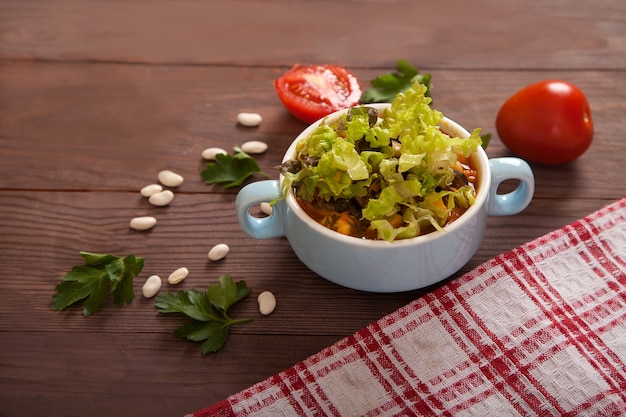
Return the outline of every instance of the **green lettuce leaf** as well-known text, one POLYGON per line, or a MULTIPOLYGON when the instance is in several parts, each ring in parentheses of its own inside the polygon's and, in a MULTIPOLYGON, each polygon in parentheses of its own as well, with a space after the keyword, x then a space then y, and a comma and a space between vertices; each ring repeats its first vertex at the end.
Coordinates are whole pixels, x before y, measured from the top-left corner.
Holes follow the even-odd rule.
POLYGON ((468 157, 481 146, 480 129, 475 129, 468 138, 450 137, 442 132, 439 126, 444 114, 432 108, 426 85, 415 82, 409 89, 399 93, 379 118, 366 106, 353 108, 338 120, 328 124, 324 122, 310 135, 297 144, 297 161, 302 168, 298 172, 286 174, 283 183, 283 194, 294 187, 298 196, 310 202, 315 198, 326 200, 367 197, 361 214, 377 232, 380 239, 390 240, 418 236, 424 228, 441 230, 456 205, 466 208, 473 203, 473 188, 469 186, 457 189, 450 187, 458 169, 458 155, 468 157), (369 192, 374 183, 380 192, 369 192))

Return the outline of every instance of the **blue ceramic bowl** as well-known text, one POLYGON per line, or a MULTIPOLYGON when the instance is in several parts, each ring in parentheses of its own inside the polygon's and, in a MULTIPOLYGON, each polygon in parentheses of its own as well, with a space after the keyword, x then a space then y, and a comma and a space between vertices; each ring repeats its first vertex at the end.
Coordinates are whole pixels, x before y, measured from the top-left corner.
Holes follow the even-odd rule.
MULTIPOLYGON (((452 275, 467 263, 477 250, 483 238, 487 216, 504 216, 517 214, 530 204, 534 191, 534 177, 529 165, 521 159, 510 157, 489 159, 481 148, 471 156, 474 165, 479 173, 478 178, 476 201, 467 211, 441 231, 434 232, 418 237, 390 242, 357 238, 340 234, 321 225, 307 215, 299 205, 291 191, 276 203, 271 216, 263 218, 255 217, 250 214, 250 208, 262 202, 272 201, 282 197, 280 180, 265 180, 249 184, 240 191, 236 200, 237 217, 241 227, 251 237, 262 239, 286 237, 298 258, 310 269, 322 277, 344 287, 371 292, 398 292, 418 289, 438 282, 452 275), (516 189, 506 194, 497 194, 498 185, 506 180, 520 180, 516 189)), ((468 131, 449 119, 445 119, 439 124, 442 131, 452 136, 469 137, 468 131)), ((283 161, 294 159, 296 143, 308 135, 320 124, 321 120, 307 128, 297 137, 287 151, 283 161)), ((347 109, 329 115, 327 120, 332 120, 345 113, 347 109)), ((372 105, 382 111, 389 104, 372 105)))

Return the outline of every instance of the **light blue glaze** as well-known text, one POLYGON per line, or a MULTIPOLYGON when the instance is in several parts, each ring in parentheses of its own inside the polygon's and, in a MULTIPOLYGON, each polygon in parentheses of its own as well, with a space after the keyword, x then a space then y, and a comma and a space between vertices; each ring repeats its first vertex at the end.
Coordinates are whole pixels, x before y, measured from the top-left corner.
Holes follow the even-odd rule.
POLYGON ((453 274, 469 261, 481 243, 484 233, 487 215, 502 216, 516 214, 523 210, 531 201, 534 189, 534 181, 531 169, 525 162, 516 158, 497 158, 489 161, 491 171, 488 196, 481 198, 458 220, 447 227, 445 232, 436 232, 417 238, 392 242, 372 241, 341 235, 322 226, 308 217, 297 204, 292 195, 278 201, 273 207, 273 215, 262 218, 253 217, 249 212, 250 208, 262 202, 273 201, 282 197, 279 181, 273 180, 260 181, 248 185, 239 192, 236 202, 238 220, 243 230, 252 237, 262 239, 286 236, 294 252, 305 265, 321 276, 340 285, 355 289, 374 292, 394 292, 411 290, 424 287, 440 281, 453 274), (502 180, 520 179, 518 188, 504 195, 495 193, 502 180))
POLYGON ((264 239, 284 236, 284 217, 285 205, 283 200, 273 206, 273 212, 271 216, 260 218, 250 215, 249 210, 252 207, 262 202, 270 202, 278 199, 282 197, 279 181, 273 180, 267 180, 252 183, 244 187, 238 194, 236 200, 237 216, 240 225, 245 232, 252 237, 259 239, 264 239))
MULTIPOLYGON (((390 242, 362 239, 343 235, 328 229, 310 218, 298 204, 292 192, 283 198, 279 181, 271 180, 254 182, 241 189, 236 200, 236 210, 239 223, 243 230, 253 238, 262 239, 286 237, 298 258, 311 270, 332 282, 353 289, 374 292, 397 292, 418 289, 438 282, 452 275, 466 264, 474 254, 482 241, 488 216, 506 216, 521 212, 531 202, 534 191, 534 177, 529 165, 521 159, 509 157, 489 159, 481 147, 474 155, 474 162, 479 173, 476 202, 458 219, 445 227, 443 232, 435 232, 415 238, 390 242), (261 218, 250 215, 250 208, 260 203, 274 201, 272 216, 261 218), (497 194, 498 186, 505 180, 519 180, 519 186, 507 194, 497 194)), ((466 138, 470 133, 449 119, 444 119, 441 124, 442 129, 450 134, 466 138)), ((285 160, 292 158, 295 153, 295 144, 315 128, 315 123, 302 132, 286 152, 285 160)))
POLYGON ((527 207, 531 200, 534 194, 534 176, 530 167, 527 162, 521 159, 512 157, 490 158, 489 163, 491 170, 491 182, 488 205, 487 206, 487 214, 491 216, 505 216, 517 214, 527 207), (497 194, 497 190, 501 183, 507 180, 520 180, 519 186, 514 190, 506 194, 497 194))

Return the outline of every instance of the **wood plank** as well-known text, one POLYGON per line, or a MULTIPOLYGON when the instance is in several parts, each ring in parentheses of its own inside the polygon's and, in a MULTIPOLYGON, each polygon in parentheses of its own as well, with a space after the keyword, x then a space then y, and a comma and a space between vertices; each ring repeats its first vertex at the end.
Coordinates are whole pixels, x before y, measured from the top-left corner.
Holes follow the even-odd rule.
POLYGON ((4 1, 0 8, 0 57, 62 61, 89 61, 212 64, 271 65, 291 66, 295 62, 333 62, 355 67, 391 67, 397 58, 405 58, 424 68, 626 68, 626 43, 623 36, 624 11, 617 0, 550 2, 516 0, 505 2, 481 0, 470 3, 458 0, 449 0, 434 2, 369 0, 336 2, 229 0, 200 1, 196 0, 147 2, 142 0, 84 2, 76 0, 4 1))
MULTIPOLYGON (((282 149, 303 126, 283 111, 270 81, 277 73, 271 70, 216 68, 210 70, 194 67, 179 68, 119 65, 67 64, 42 64, 18 62, 1 65, 0 83, 5 86, 0 93, 0 111, 3 129, 0 138, 0 174, 0 187, 40 189, 93 189, 138 190, 137 186, 155 182, 157 171, 167 168, 179 171, 189 179, 192 189, 206 191, 207 186, 200 186, 199 172, 203 166, 200 152, 207 147, 216 145, 229 150, 247 140, 263 140, 272 144, 271 164, 275 164, 282 149), (236 112, 248 110, 263 113, 267 120, 260 129, 243 129, 236 126, 236 112), (12 175, 18 165, 20 176, 12 175)), ((181 190, 190 189, 186 183, 181 190)))
MULTIPOLYGON (((126 230, 126 218, 134 209, 126 207, 128 196, 123 193, 81 193, 5 192, 0 207, 0 274, 5 277, 0 295, 0 348, 3 352, 0 362, 0 412, 10 416, 35 415, 40 410, 69 417, 92 414, 94 401, 102 414, 179 415, 199 409, 287 368, 420 296, 423 290, 397 294, 370 294, 340 288, 307 271, 295 258, 284 240, 255 241, 241 235, 233 223, 230 196, 189 195, 181 199, 183 203, 162 216, 164 220, 149 235, 126 230), (139 297, 129 306, 117 309, 109 304, 95 316, 84 318, 76 307, 60 313, 48 308, 51 295, 60 275, 78 260, 75 251, 83 244, 94 250, 136 251, 145 256, 147 268, 135 285, 137 293, 143 279, 149 274, 187 265, 193 273, 179 288, 206 286, 217 274, 228 273, 246 279, 254 290, 253 295, 233 308, 232 317, 253 317, 255 321, 233 327, 222 352, 201 356, 198 344, 177 338, 170 332, 187 321, 179 317, 158 315, 151 301, 139 297), (263 289, 271 289, 278 297, 278 309, 270 317, 259 317, 253 296, 263 289), (234 251, 221 264, 209 264, 203 256, 208 244, 228 239, 234 251), (206 216, 207 203, 216 210, 212 216, 206 216)), ((487 236, 473 260, 455 276, 502 252, 572 221, 609 203, 602 200, 568 200, 536 199, 524 213, 508 218, 489 218, 487 236)))
POLYGON ((333 343, 338 338, 331 336, 283 336, 279 335, 249 336, 232 335, 228 345, 220 353, 202 356, 194 344, 163 336, 157 345, 147 341, 151 336, 140 332, 131 336, 96 332, 87 333, 59 333, 45 332, 33 334, 28 332, 12 331, 2 333, 2 344, 12 346, 0 358, 0 414, 13 417, 41 415, 43 409, 49 416, 80 417, 88 415, 119 416, 181 416, 205 407, 280 371, 333 343))
MULTIPOLYGON (((179 172, 187 179, 180 192, 223 192, 222 187, 205 185, 198 174, 204 167, 201 151, 210 146, 218 146, 229 150, 247 140, 262 140, 270 145, 268 152, 255 158, 270 178, 277 178, 277 172, 271 168, 279 163, 285 150, 305 125, 291 117, 280 103, 272 87, 272 81, 280 72, 279 68, 179 67, 103 64, 42 64, 19 62, 3 64, 0 71, 0 112, 2 123, 0 139, 0 189, 84 190, 114 190, 135 191, 154 181, 159 170, 169 168, 179 172), (239 110, 260 112, 264 117, 263 125, 253 129, 237 127, 236 114, 239 110)), ((605 179, 608 173, 616 178, 626 176, 626 166, 621 159, 623 140, 616 133, 624 130, 625 122, 621 116, 626 109, 621 90, 615 86, 626 84, 626 71, 581 71, 575 72, 479 71, 440 70, 433 73, 434 86, 434 106, 469 129, 481 127, 495 136, 487 152, 492 158, 510 154, 499 140, 494 125, 498 108, 509 96, 523 86, 541 79, 561 77, 578 85, 588 94, 596 127, 594 143, 584 156, 571 164, 554 167, 533 165, 537 180, 537 196, 582 197, 607 199, 619 197, 624 191, 605 179)), ((358 77, 367 80, 379 73, 374 70, 359 70, 358 77)))
MULTIPOLYGON (((403 57, 433 75, 435 107, 467 128, 480 127, 495 134, 494 119, 501 104, 519 88, 543 78, 561 78, 579 85, 589 97, 597 132, 590 151, 573 163, 552 168, 533 164, 537 185, 533 203, 520 215, 488 219, 486 237, 472 260, 451 279, 508 250, 574 221, 624 196, 626 165, 622 162, 625 101, 621 86, 626 83, 626 9, 622 0, 512 1, 507 2, 447 0, 432 2, 401 0, 294 1, 224 0, 141 0, 84 2, 76 0, 8 0, 0 3, 0 277, 0 416, 60 415, 183 415, 211 404, 287 368, 443 284, 399 294, 372 294, 341 288, 317 276, 299 262, 285 239, 252 240, 237 225, 234 209, 235 192, 201 182, 201 151, 209 145, 230 149, 246 140, 266 140, 271 148, 257 159, 270 178, 278 177, 271 167, 279 162, 286 147, 305 126, 287 113, 275 95, 271 82, 294 63, 336 63, 351 68, 364 83, 394 66, 395 60, 403 57), (202 357, 198 344, 177 338, 171 331, 187 321, 182 317, 158 314, 152 301, 140 296, 141 283, 154 272, 164 277, 181 265, 190 268, 191 276, 177 287, 165 284, 163 291, 205 287, 224 273, 247 281, 254 293, 231 310, 232 317, 252 317, 254 321, 233 327, 223 351, 202 357), (137 297, 130 306, 115 308, 109 300, 101 312, 85 319, 77 306, 58 313, 50 309, 51 296, 62 275, 81 262, 78 250, 143 256, 147 264, 133 286, 137 297), (186 176, 171 207, 152 207, 136 192, 166 167, 186 176), (266 288, 276 294, 279 308, 267 318, 258 313, 255 296, 266 288), (254 130, 237 127, 235 117, 238 111, 261 112, 264 123, 254 130), (155 214, 160 223, 148 233, 128 229, 130 217, 155 214), (205 256, 214 243, 229 243, 232 252, 222 262, 212 263, 205 256)), ((487 152, 492 158, 509 154, 496 134, 487 152)))
MULTIPOLYGON (((32 332, 66 331, 134 334, 140 332, 168 334, 185 321, 156 313, 154 300, 146 300, 140 295, 143 282, 150 275, 157 274, 165 280, 171 272, 183 265, 190 270, 190 276, 177 287, 164 283, 162 292, 193 288, 203 290, 221 275, 228 274, 237 280, 244 279, 253 290, 252 295, 234 308, 233 317, 254 317, 254 322, 234 327, 232 331, 239 334, 298 334, 347 336, 438 286, 399 294, 372 294, 343 288, 322 279, 301 264, 284 238, 256 240, 249 237, 238 227, 234 210, 234 195, 191 194, 179 196, 169 208, 146 207, 139 197, 125 193, 0 192, 0 276, 7 277, 0 293, 0 332, 15 329, 32 332), (78 306, 54 313, 49 306, 55 287, 72 266, 84 263, 77 253, 81 250, 125 256, 130 253, 145 258, 145 267, 133 286, 138 297, 129 307, 115 308, 109 300, 102 311, 94 316, 84 319, 78 306), (278 300, 277 311, 267 318, 257 312, 256 297, 263 289, 274 292, 278 300), (132 216, 156 215, 159 223, 149 233, 130 230, 127 223, 132 216), (221 242, 229 244, 232 252, 221 262, 209 262, 206 254, 212 246, 221 242)), ((475 256, 456 276, 499 254, 571 222, 611 202, 606 200, 590 199, 536 199, 527 210, 517 216, 489 218, 485 239, 475 256)))

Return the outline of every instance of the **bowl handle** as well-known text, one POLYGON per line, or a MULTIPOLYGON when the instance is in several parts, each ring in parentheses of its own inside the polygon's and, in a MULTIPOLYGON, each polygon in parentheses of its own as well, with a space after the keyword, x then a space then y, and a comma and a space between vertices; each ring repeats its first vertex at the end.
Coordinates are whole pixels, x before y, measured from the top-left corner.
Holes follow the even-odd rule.
POLYGON ((284 236, 283 224, 283 220, 285 204, 284 200, 280 200, 273 206, 273 210, 271 215, 267 217, 255 217, 250 214, 250 208, 257 204, 264 202, 270 202, 279 199, 282 195, 280 188, 279 181, 275 180, 265 180, 251 183, 242 188, 237 195, 235 204, 238 221, 242 229, 250 236, 257 239, 265 239, 284 236))
POLYGON ((491 216, 505 216, 517 214, 526 208, 532 199, 534 194, 534 176, 528 163, 521 159, 513 157, 502 157, 500 158, 494 158, 489 160, 491 171, 491 183, 487 205, 487 214, 491 216), (520 183, 516 189, 506 194, 497 194, 499 185, 506 180, 519 180, 520 183))

